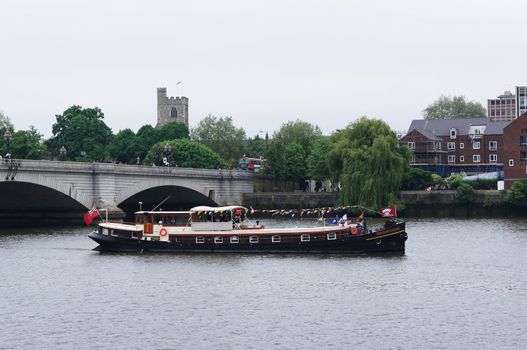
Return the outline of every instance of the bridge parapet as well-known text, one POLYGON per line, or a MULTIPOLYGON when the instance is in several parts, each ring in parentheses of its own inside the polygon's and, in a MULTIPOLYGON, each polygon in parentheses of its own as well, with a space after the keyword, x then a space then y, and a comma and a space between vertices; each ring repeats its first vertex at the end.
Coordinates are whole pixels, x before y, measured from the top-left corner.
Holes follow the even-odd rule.
POLYGON ((221 205, 242 203, 242 193, 253 192, 253 181, 252 174, 244 171, 216 169, 199 169, 172 167, 161 167, 126 165, 107 163, 91 163, 56 161, 30 160, 16 160, 19 164, 15 176, 6 180, 4 173, 8 171, 7 162, 0 162, 0 181, 12 181, 32 183, 51 188, 73 198, 87 208, 94 206, 103 207, 118 210, 118 205, 133 195, 145 190, 160 186, 177 186, 189 188, 200 193, 221 205))

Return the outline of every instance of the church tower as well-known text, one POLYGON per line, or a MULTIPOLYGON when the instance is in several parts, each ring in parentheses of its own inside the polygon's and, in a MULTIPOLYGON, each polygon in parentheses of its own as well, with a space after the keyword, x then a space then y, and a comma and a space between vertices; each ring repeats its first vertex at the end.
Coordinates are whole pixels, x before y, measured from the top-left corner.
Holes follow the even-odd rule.
POLYGON ((183 96, 179 97, 167 97, 166 88, 157 88, 157 122, 156 127, 160 127, 164 125, 169 122, 175 122, 184 123, 189 128, 188 115, 188 98, 183 96))

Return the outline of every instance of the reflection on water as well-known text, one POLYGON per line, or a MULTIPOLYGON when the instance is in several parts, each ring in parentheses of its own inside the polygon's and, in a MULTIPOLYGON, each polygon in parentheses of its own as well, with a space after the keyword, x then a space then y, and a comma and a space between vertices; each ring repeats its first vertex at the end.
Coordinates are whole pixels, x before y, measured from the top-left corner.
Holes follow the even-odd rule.
MULTIPOLYGON (((96 244, 86 237, 91 227, 0 231, 0 309, 3 315, 0 325, 0 348, 34 348, 191 349, 212 348, 216 349, 365 348, 393 349, 422 348, 468 349, 481 348, 522 348, 527 341, 523 328, 527 317, 527 286, 526 267, 527 220, 461 220, 419 219, 409 221, 407 248, 405 255, 367 255, 221 254, 143 254, 101 253, 92 251, 96 244)), ((284 220, 261 220, 267 225, 284 225, 284 220)), ((300 225, 294 219, 289 225, 300 225)))

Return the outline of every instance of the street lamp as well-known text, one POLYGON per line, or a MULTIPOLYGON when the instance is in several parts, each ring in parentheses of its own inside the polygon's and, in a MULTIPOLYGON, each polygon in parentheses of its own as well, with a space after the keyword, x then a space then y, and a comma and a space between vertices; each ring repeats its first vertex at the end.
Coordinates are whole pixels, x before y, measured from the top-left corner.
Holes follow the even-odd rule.
POLYGON ((63 146, 59 149, 59 150, 60 157, 63 161, 67 153, 67 149, 63 146))
POLYGON ((12 138, 12 135, 10 131, 6 131, 4 134, 4 139, 7 143, 7 155, 10 155, 10 142, 12 138))

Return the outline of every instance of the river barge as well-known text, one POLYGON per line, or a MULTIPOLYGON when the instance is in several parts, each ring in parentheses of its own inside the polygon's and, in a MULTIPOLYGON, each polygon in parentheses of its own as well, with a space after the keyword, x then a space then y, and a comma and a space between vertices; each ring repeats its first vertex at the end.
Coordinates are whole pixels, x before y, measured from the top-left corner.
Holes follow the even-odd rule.
POLYGON ((391 218, 387 220, 384 226, 374 230, 368 230, 365 223, 342 220, 335 225, 321 224, 317 227, 302 227, 267 228, 257 222, 253 224, 247 220, 247 209, 241 206, 212 207, 200 206, 187 211, 140 211, 135 213, 135 223, 124 223, 101 221, 97 229, 88 235, 93 240, 100 245, 94 249, 101 251, 134 252, 148 251, 152 252, 247 253, 359 253, 404 252, 407 235, 405 228, 405 222, 391 218))

